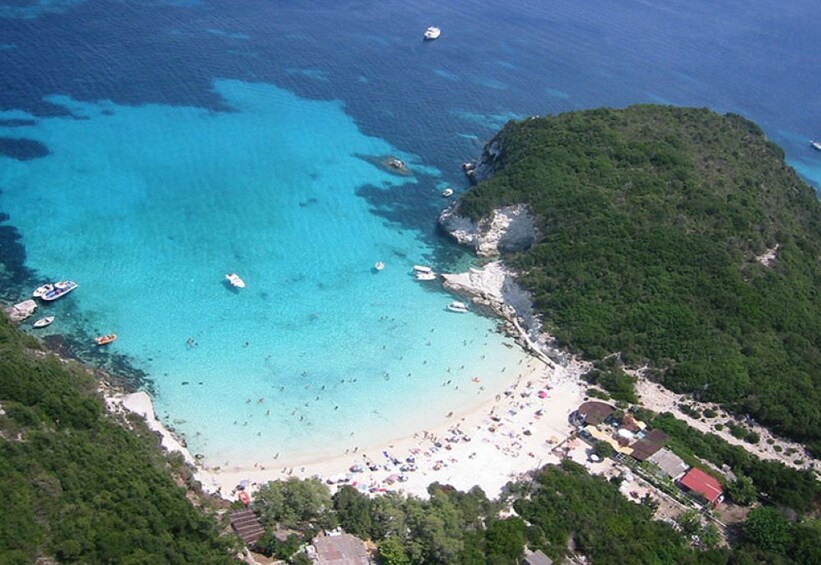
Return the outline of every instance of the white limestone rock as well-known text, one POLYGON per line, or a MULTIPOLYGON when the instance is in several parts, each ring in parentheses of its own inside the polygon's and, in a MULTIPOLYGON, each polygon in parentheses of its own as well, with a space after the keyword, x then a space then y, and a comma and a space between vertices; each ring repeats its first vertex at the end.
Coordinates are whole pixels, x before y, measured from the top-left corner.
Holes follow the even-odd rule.
POLYGON ((35 311, 37 307, 37 303, 32 299, 29 299, 16 304, 10 307, 6 308, 6 312, 13 323, 18 323, 30 317, 35 311))
POLYGON ((454 203, 440 214, 439 223, 443 230, 461 244, 471 247, 477 255, 486 257, 526 250, 534 243, 537 234, 534 218, 528 207, 522 204, 495 209, 489 219, 485 218, 476 223, 458 214, 458 203, 454 203))

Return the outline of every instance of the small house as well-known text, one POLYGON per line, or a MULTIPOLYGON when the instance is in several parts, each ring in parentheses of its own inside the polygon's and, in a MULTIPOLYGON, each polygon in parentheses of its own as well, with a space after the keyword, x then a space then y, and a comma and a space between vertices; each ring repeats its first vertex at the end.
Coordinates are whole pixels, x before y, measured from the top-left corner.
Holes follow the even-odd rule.
POLYGON ((632 457, 639 461, 643 461, 647 459, 662 448, 668 436, 663 431, 654 429, 649 432, 641 439, 632 444, 632 457))
POLYGON ((336 531, 325 535, 315 537, 308 549, 308 555, 316 565, 368 565, 372 563, 370 556, 364 541, 353 535, 340 531, 336 531))
POLYGON ((682 477, 678 485, 684 490, 694 495, 709 504, 714 505, 718 503, 722 500, 723 490, 720 483, 716 478, 697 468, 693 468, 682 477))
POLYGON ((551 559, 540 550, 534 552, 528 549, 525 549, 523 561, 522 560, 523 565, 552 565, 553 563, 552 559, 551 559))
POLYGON ((689 466, 679 457, 669 449, 663 448, 646 459, 656 465, 663 473, 674 481, 679 479, 688 470, 689 466))

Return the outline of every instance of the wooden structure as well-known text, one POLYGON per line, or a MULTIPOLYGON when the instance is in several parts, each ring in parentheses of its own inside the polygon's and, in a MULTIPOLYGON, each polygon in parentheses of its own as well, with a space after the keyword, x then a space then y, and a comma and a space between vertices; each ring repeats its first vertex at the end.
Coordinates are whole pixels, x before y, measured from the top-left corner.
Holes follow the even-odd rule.
POLYGON ((231 524, 233 528, 242 539, 247 546, 253 545, 261 538, 265 531, 254 511, 247 509, 231 513, 231 524))

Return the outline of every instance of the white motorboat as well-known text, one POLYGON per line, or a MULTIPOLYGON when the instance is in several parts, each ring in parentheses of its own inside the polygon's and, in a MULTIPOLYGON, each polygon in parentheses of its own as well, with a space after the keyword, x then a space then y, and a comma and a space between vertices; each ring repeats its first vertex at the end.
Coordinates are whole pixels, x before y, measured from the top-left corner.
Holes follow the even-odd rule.
POLYGON ((427 266, 418 265, 414 265, 413 268, 413 272, 416 273, 433 273, 433 269, 427 266))
POLYGON ((436 279, 437 277, 436 273, 431 271, 427 272, 415 272, 415 278, 420 281, 431 281, 436 279))
POLYGON ((453 312, 462 313, 469 312, 466 304, 462 302, 458 301, 452 301, 447 307, 447 309, 453 312))
POLYGON ((375 263, 374 268, 377 271, 381 271, 385 268, 385 264, 383 262, 379 261, 375 263))
POLYGON ((442 192, 442 196, 446 198, 448 198, 454 194, 454 192, 452 188, 447 188, 442 192))
POLYGON ((33 324, 33 328, 43 328, 51 324, 54 320, 56 316, 49 316, 36 320, 33 324))
POLYGON ((817 141, 811 141, 811 146, 815 149, 819 151, 821 151, 821 142, 817 141))
POLYGON ((39 287, 33 292, 33 297, 40 298, 45 301, 52 301, 72 291, 78 287, 77 283, 73 281, 58 281, 60 282, 46 284, 39 287))
POLYGON ((429 26, 425 31, 423 35, 424 40, 434 40, 439 38, 441 34, 441 29, 434 26, 429 26))
POLYGON ((41 286, 36 289, 31 295, 35 298, 39 298, 46 294, 54 289, 54 285, 50 283, 41 286))
POLYGON ((234 273, 225 274, 225 278, 229 281, 231 285, 237 288, 245 288, 246 284, 242 278, 238 274, 234 273))

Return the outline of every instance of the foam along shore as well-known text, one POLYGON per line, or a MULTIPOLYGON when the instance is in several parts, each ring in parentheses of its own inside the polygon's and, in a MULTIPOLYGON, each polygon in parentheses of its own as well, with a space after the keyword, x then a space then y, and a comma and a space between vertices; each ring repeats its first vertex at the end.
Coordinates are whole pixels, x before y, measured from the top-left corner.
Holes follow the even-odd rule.
POLYGON ((445 276, 445 287, 506 320, 507 330, 516 334, 520 344, 534 354, 522 364, 522 369, 498 395, 482 400, 460 412, 444 414, 435 425, 421 423, 417 432, 377 445, 362 445, 332 453, 318 453, 300 459, 285 453, 263 453, 252 467, 203 467, 155 416, 151 401, 146 392, 108 399, 111 409, 126 409, 144 416, 150 428, 161 434, 164 448, 182 453, 186 460, 197 467, 196 477, 207 491, 232 499, 240 482, 250 480, 252 487, 276 479, 318 477, 334 486, 350 484, 365 492, 399 491, 424 497, 429 484, 436 481, 466 490, 478 484, 489 496, 497 496, 506 483, 545 464, 559 461, 552 449, 565 440, 571 430, 567 417, 583 400, 585 389, 579 377, 588 368, 574 359, 563 365, 550 360, 542 350, 543 337, 538 334, 540 323, 531 313, 529 296, 517 286, 511 273, 499 261, 463 274, 445 276))

